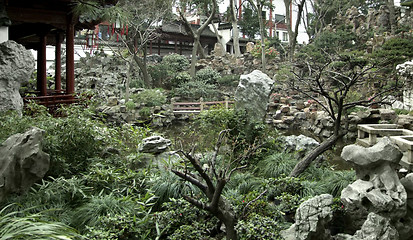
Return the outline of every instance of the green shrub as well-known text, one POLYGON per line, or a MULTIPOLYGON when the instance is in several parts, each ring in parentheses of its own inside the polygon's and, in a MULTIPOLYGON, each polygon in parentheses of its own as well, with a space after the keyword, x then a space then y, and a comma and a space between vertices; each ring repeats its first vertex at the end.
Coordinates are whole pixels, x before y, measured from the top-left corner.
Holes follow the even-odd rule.
POLYGON ((163 211, 156 213, 157 228, 162 231, 164 235, 172 237, 169 239, 200 239, 198 238, 192 238, 190 234, 192 234, 194 229, 189 225, 197 226, 199 231, 205 233, 208 228, 211 229, 214 223, 216 223, 217 219, 212 218, 208 215, 206 211, 193 207, 190 203, 185 200, 181 198, 179 199, 171 199, 171 201, 163 204, 163 211), (209 220, 207 224, 206 219, 210 219, 209 220))
POLYGON ((187 100, 194 101, 199 101, 200 98, 203 97, 205 101, 211 100, 215 100, 217 99, 219 95, 219 91, 217 89, 215 85, 207 83, 203 81, 191 81, 189 82, 183 83, 181 86, 175 89, 175 96, 181 97, 187 100))
POLYGON ((159 106, 165 103, 166 103, 166 97, 161 89, 146 89, 145 90, 137 94, 132 95, 131 98, 135 103, 144 103, 146 107, 150 107, 159 106))
POLYGON ((191 77, 189 73, 185 71, 183 72, 179 72, 174 76, 170 79, 170 85, 173 87, 178 87, 185 83, 191 81, 191 77))
POLYGON ((141 119, 146 120, 150 119, 152 113, 151 108, 147 107, 144 107, 140 109, 139 112, 138 112, 141 119))
POLYGON ((277 221, 270 217, 258 215, 259 214, 252 214, 250 218, 246 220, 239 221, 236 227, 240 240, 260 239, 277 240, 282 239, 280 232, 282 229, 277 221))
POLYGON ((136 105, 135 104, 132 100, 129 100, 129 101, 125 103, 126 108, 130 111, 134 109, 135 109, 136 105))
POLYGON ((217 83, 221 86, 225 86, 236 87, 238 84, 240 77, 240 75, 232 74, 230 75, 225 75, 221 77, 217 80, 217 83))
POLYGON ((155 86, 159 86, 168 85, 172 77, 170 73, 169 68, 167 65, 161 63, 159 64, 149 65, 148 68, 149 75, 150 74, 155 86))
POLYGON ((194 80, 204 82, 210 84, 215 84, 217 83, 219 78, 221 77, 219 73, 210 67, 206 67, 208 68, 204 68, 196 72, 196 74, 194 80))
POLYGON ((188 58, 182 55, 176 54, 171 54, 163 57, 162 64, 166 65, 168 68, 170 70, 174 72, 178 72, 186 70, 189 66, 189 62, 188 58))

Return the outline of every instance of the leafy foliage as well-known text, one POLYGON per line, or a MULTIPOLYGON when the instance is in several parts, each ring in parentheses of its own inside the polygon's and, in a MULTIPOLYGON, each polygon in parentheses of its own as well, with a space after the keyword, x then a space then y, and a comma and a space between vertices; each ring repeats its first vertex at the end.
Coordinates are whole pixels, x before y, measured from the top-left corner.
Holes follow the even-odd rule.
POLYGON ((158 89, 147 89, 137 94, 131 96, 131 100, 132 98, 135 103, 143 103, 148 107, 160 106, 161 105, 165 103, 166 103, 166 97, 162 90, 158 89))
POLYGON ((188 69, 189 65, 189 61, 188 58, 182 55, 176 54, 171 54, 163 57, 162 63, 167 66, 168 70, 173 71, 171 72, 177 73, 188 69))
POLYGON ((195 79, 193 80, 204 82, 208 84, 216 84, 219 78, 220 78, 220 74, 216 71, 210 67, 209 67, 201 69, 197 73, 196 71, 195 79))
POLYGON ((10 205, 0 210, 0 239, 5 240, 11 239, 15 240, 24 239, 31 239, 36 240, 47 239, 64 240, 75 239, 78 235, 76 231, 68 226, 59 222, 53 222, 44 220, 43 214, 42 212, 34 214, 27 214, 23 211, 24 212, 16 212, 4 213, 10 205))
POLYGON ((207 83, 208 82, 202 81, 190 81, 185 83, 184 83, 177 88, 175 90, 175 96, 179 96, 187 100, 192 100, 197 101, 202 97, 205 101, 210 100, 217 100, 219 95, 219 93, 215 85, 207 83))

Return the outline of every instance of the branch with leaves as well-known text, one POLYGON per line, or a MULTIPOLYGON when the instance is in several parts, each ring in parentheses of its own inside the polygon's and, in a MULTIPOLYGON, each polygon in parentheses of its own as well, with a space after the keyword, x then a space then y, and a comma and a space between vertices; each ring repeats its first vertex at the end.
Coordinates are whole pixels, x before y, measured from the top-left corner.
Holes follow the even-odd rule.
POLYGON ((179 177, 200 189, 207 199, 207 202, 197 199, 193 196, 183 196, 186 200, 196 207, 207 211, 220 220, 225 226, 227 239, 237 239, 237 234, 235 228, 238 218, 232 207, 229 203, 222 195, 224 189, 226 185, 230 180, 233 173, 247 167, 244 163, 246 159, 250 158, 262 145, 258 144, 253 144, 249 146, 239 155, 235 157, 234 155, 219 157, 221 147, 225 144, 226 136, 230 130, 224 130, 219 133, 217 142, 215 145, 213 154, 208 160, 207 165, 202 165, 200 161, 193 155, 194 149, 189 153, 180 150, 179 152, 181 156, 189 162, 191 167, 193 167, 193 173, 185 163, 184 169, 172 169, 171 171, 179 177))

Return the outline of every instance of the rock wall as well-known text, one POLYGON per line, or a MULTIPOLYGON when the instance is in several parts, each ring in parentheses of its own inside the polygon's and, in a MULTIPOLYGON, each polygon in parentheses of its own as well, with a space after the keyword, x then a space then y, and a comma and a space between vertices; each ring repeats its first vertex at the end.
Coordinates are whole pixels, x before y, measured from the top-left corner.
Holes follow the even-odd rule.
POLYGON ((21 113, 23 106, 23 100, 19 92, 20 86, 24 81, 28 81, 34 69, 35 61, 30 51, 26 50, 23 46, 13 41, 9 40, 0 44, 0 111, 15 110, 21 113))

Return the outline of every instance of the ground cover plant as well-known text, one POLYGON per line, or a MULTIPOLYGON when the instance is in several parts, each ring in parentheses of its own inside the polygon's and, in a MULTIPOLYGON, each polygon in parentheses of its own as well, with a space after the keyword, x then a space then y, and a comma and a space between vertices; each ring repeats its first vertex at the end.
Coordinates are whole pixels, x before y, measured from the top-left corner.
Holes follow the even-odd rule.
MULTIPOLYGON (((14 113, 0 114, 0 137, 2 141, 16 132, 22 132, 30 126, 36 126, 45 129, 44 150, 51 155, 51 171, 25 195, 8 197, 1 205, 1 217, 29 223, 41 229, 51 228, 48 239, 222 239, 229 232, 222 229, 220 217, 206 208, 198 207, 211 201, 194 182, 182 181, 182 175, 188 181, 189 172, 208 166, 215 168, 219 175, 219 169, 234 169, 218 176, 216 184, 225 183, 220 192, 219 202, 224 201, 232 209, 233 219, 232 228, 238 239, 264 238, 269 239, 280 239, 279 231, 290 226, 291 217, 300 203, 306 199, 317 194, 329 192, 336 196, 345 185, 355 177, 352 173, 331 171, 327 165, 308 169, 303 178, 287 178, 296 161, 293 155, 282 151, 281 143, 277 142, 277 132, 272 132, 259 124, 246 122, 244 113, 222 108, 216 108, 202 114, 187 134, 198 132, 200 142, 215 139, 209 144, 199 145, 200 155, 196 157, 198 165, 191 165, 186 152, 189 148, 183 148, 180 160, 171 161, 170 157, 161 158, 161 164, 151 164, 155 156, 138 153, 137 148, 143 138, 153 134, 149 128, 127 126, 119 127, 107 126, 90 110, 74 106, 63 110, 66 117, 55 118, 38 106, 33 106, 21 117, 14 113), (250 155, 243 146, 249 146, 255 153, 250 155), (216 144, 220 144, 221 151, 215 152, 216 144), (226 137, 219 135, 224 130, 226 137)), ((33 227, 28 233, 40 237, 33 227)), ((179 146, 178 137, 174 146, 179 146)))

